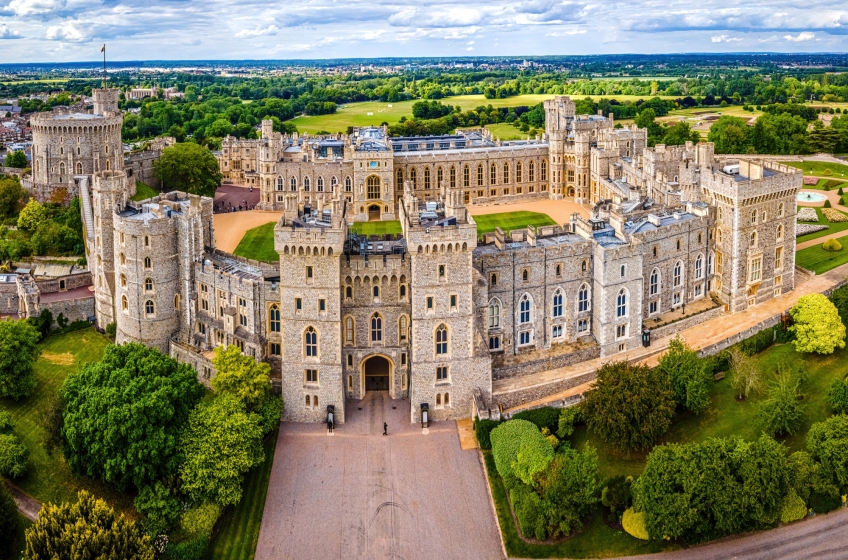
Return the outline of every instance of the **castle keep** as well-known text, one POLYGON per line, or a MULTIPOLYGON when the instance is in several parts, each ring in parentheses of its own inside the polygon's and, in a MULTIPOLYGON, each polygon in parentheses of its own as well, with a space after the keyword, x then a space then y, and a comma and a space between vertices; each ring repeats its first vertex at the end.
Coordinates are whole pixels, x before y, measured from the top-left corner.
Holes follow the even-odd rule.
MULTIPOLYGON (((645 332, 668 323, 670 313, 685 309, 735 313, 757 305, 794 287, 795 197, 802 183, 799 171, 777 164, 715 155, 712 144, 646 147, 646 130, 615 127, 611 117, 576 115, 570 98, 560 97, 545 102, 546 130, 543 137, 513 142, 496 141, 484 129, 437 137, 393 138, 382 128, 361 128, 346 136, 280 135, 264 120, 261 140, 225 139, 218 161, 226 178, 260 188, 262 208, 283 212, 273 234, 279 262, 270 265, 236 257, 215 249, 211 199, 172 192, 141 202, 130 202, 126 172, 106 166, 106 144, 81 164, 94 166, 91 192, 83 192, 88 256, 96 292, 96 316, 100 327, 116 322, 118 341, 141 341, 194 365, 203 381, 214 375, 210 353, 217 345, 236 345, 246 354, 269 362, 284 397, 286 420, 317 422, 326 418, 328 404, 334 406, 338 420, 369 391, 384 390, 408 408, 410 421, 420 420, 420 404, 428 403, 432 419, 458 418, 497 407, 491 380, 530 374, 600 356, 612 356, 642 344, 645 332), (562 225, 480 234, 468 208, 478 204, 532 199, 572 199, 590 210, 588 219, 576 213, 562 225), (400 235, 359 236, 348 226, 365 220, 400 220, 400 235)), ((60 148, 69 137, 63 134, 44 141, 60 148)), ((41 158, 42 172, 59 164, 41 158)), ((65 169, 79 161, 66 157, 65 169)))

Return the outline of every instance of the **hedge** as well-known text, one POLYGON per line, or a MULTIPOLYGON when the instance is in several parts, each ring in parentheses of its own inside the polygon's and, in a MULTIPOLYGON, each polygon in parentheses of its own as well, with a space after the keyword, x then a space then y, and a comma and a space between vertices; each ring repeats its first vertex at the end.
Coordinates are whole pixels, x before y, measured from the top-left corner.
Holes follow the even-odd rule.
POLYGON ((512 416, 512 419, 521 419, 526 420, 536 425, 540 429, 547 428, 553 433, 557 432, 560 413, 560 409, 549 407, 540 408, 522 411, 512 416))
POLYGON ((475 433, 481 449, 487 450, 492 448, 490 437, 490 434, 493 429, 502 423, 501 421, 497 421, 486 419, 480 420, 479 418, 475 418, 475 433))
POLYGON ((632 536, 638 539, 645 540, 650 540, 650 539, 645 522, 645 512, 635 512, 632 507, 625 510, 622 519, 622 525, 625 531, 632 536))
POLYGON ((761 352, 771 346, 774 342, 775 332, 774 328, 767 328, 752 336, 740 342, 739 347, 742 352, 748 356, 752 356, 761 352))
POLYGON ((546 526, 547 522, 541 500, 537 493, 530 487, 517 481, 517 483, 509 492, 511 502, 522 533, 525 537, 535 538, 538 540, 545 540, 547 536, 546 526))
POLYGON ((204 560, 207 556, 209 544, 209 540, 206 536, 202 535, 192 540, 178 543, 169 543, 162 558, 164 560, 204 560))
POLYGON ((529 421, 520 419, 513 419, 502 424, 491 431, 490 436, 493 454, 498 472, 502 477, 511 475, 524 477, 525 483, 532 475, 532 470, 538 471, 540 466, 543 469, 553 456, 553 449, 537 427, 529 421), (519 452, 523 453, 519 460, 519 452))

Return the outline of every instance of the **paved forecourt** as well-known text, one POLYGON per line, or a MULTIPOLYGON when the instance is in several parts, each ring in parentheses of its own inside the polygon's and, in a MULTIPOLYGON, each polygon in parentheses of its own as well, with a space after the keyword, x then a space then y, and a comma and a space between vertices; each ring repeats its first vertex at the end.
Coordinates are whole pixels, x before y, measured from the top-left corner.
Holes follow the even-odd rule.
POLYGON ((409 423, 408 400, 391 400, 386 392, 369 392, 363 401, 347 401, 346 423, 337 427, 333 436, 328 436, 325 424, 283 423, 278 440, 255 560, 305 559, 309 558, 404 559, 428 558, 492 560, 504 558, 478 450, 461 450, 455 421, 432 423, 428 434, 423 434, 420 425, 409 423), (388 423, 388 436, 382 436, 383 422, 388 423))

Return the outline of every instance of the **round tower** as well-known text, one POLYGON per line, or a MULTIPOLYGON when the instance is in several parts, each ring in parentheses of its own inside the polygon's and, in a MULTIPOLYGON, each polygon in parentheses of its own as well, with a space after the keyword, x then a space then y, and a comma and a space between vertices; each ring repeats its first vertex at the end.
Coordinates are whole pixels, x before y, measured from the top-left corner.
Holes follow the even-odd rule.
POLYGON ((123 208, 127 199, 127 176, 122 172, 110 172, 97 172, 92 176, 91 193, 91 205, 82 204, 83 220, 87 228, 93 227, 92 235, 86 234, 87 259, 95 289, 95 313, 98 327, 103 329, 109 324, 115 321, 115 280, 114 221, 115 212, 123 208), (90 223, 86 214, 89 210, 91 214, 90 223))

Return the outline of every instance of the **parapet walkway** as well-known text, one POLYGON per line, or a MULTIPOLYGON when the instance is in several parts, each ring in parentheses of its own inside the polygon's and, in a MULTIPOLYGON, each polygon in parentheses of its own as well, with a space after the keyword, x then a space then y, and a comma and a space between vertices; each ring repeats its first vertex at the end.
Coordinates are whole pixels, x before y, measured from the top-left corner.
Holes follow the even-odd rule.
MULTIPOLYGON (((559 384, 570 378, 579 379, 573 387, 541 397, 529 398, 520 405, 507 408, 507 412, 516 411, 556 401, 585 391, 590 387, 592 374, 605 363, 624 360, 654 366, 673 337, 669 336, 652 342, 650 347, 640 347, 608 357, 595 359, 570 366, 519 377, 493 381, 493 401, 514 401, 516 394, 537 395, 544 392, 545 385, 559 384)), ((737 336, 765 321, 779 315, 793 307, 802 295, 824 292, 837 286, 848 277, 848 263, 820 275, 809 276, 795 272, 796 285, 794 290, 741 313, 733 314, 724 314, 677 333, 695 350, 705 349, 737 336)))

